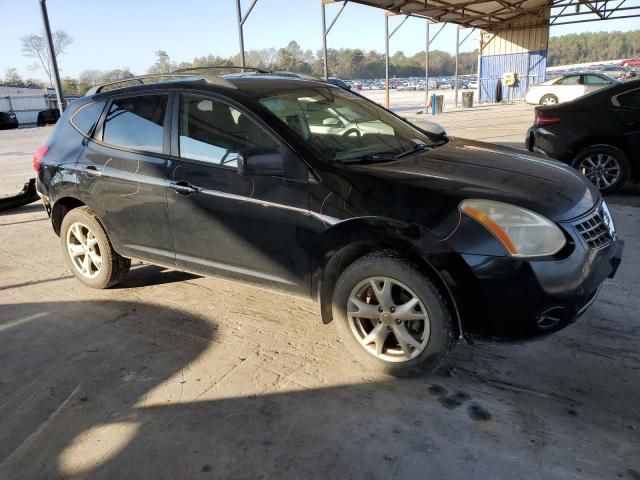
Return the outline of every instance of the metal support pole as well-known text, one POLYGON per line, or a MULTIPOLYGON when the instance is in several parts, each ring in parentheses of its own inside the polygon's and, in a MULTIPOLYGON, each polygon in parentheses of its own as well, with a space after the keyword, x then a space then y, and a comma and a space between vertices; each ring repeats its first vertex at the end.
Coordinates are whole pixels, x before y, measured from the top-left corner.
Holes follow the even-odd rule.
POLYGON ((385 66, 386 86, 385 88, 386 92, 386 108, 389 108, 390 101, 389 100, 389 89, 390 91, 389 82, 389 40, 408 19, 410 16, 406 16, 395 28, 390 34, 389 29, 388 13, 385 11, 385 66))
POLYGON ((388 110, 390 103, 390 95, 389 88, 390 90, 389 81, 389 22, 388 17, 385 13, 385 105, 388 110))
POLYGON ((325 80, 328 80, 328 60, 327 41, 327 37, 336 22, 342 13, 346 6, 349 0, 344 0, 342 6, 336 15, 333 19, 328 27, 326 25, 326 15, 325 4, 331 0, 321 0, 322 27, 323 33, 323 64, 324 76, 325 80))
POLYGON ((425 112, 426 114, 429 101, 429 56, 430 40, 429 25, 430 23, 427 19, 426 24, 426 37, 425 60, 425 112))
POLYGON ((323 62, 324 76, 325 80, 328 80, 328 60, 327 39, 326 20, 326 16, 325 3, 321 2, 322 25, 323 35, 323 62))
POLYGON ((47 39, 49 54, 54 77, 56 94, 59 111, 62 113, 64 109, 63 99, 63 93, 60 78, 57 62, 50 26, 48 16, 46 5, 46 0, 40 0, 41 12, 47 39))
POLYGON ((455 108, 459 107, 458 106, 458 89, 459 91, 458 84, 458 75, 459 53, 459 48, 460 44, 459 39, 459 34, 460 28, 456 28, 456 43, 455 66, 455 108))
POLYGON ((242 71, 244 71, 245 63, 244 41, 243 36, 243 21, 242 17, 241 4, 240 0, 236 0, 237 12, 237 17, 239 38, 240 58, 240 66, 242 67, 242 71))

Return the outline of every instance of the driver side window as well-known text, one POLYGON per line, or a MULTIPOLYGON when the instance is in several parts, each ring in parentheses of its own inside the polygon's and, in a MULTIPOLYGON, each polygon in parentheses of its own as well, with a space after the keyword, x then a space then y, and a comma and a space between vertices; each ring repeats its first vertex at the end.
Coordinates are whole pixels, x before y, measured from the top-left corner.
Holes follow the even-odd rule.
POLYGON ((238 154, 273 152, 279 148, 278 144, 261 126, 257 124, 245 114, 224 103, 212 98, 193 95, 180 95, 179 122, 179 155, 183 158, 202 161, 227 168, 238 169, 238 154))

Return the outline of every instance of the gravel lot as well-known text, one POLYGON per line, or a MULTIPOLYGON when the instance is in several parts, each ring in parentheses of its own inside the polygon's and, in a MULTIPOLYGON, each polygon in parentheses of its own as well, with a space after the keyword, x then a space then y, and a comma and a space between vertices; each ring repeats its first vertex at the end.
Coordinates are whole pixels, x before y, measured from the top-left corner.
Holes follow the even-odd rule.
MULTIPOLYGON (((548 339, 520 345, 460 345, 436 374, 406 381, 366 374, 345 353, 331 326, 320 325, 316 304, 244 285, 138 264, 120 287, 100 292, 83 287, 66 268, 54 233, 40 204, 32 204, 0 215, 0 479, 119 478, 187 479, 192 478, 292 478, 577 479, 640 479, 640 355, 639 292, 640 249, 639 196, 632 190, 610 200, 620 234, 626 242, 626 254, 616 279, 607 281, 596 303, 577 323, 548 339)), ((50 130, 33 129, 0 133, 0 160, 4 170, 24 168, 50 130)))

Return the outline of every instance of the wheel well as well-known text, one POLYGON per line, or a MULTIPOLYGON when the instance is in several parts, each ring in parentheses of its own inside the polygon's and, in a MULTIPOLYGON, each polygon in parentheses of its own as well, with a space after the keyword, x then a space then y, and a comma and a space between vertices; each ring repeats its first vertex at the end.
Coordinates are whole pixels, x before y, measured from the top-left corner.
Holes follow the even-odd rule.
POLYGON ((457 333, 461 335, 461 318, 453 295, 450 289, 435 267, 422 257, 412 252, 383 243, 363 242, 346 246, 333 254, 326 264, 323 270, 318 294, 321 311, 321 316, 323 323, 328 324, 333 320, 332 313, 332 300, 334 287, 341 273, 351 264, 365 255, 384 250, 388 250, 404 258, 421 273, 427 277, 436 287, 446 301, 452 315, 455 319, 455 326, 457 333))
POLYGON ((59 236, 62 223, 63 219, 69 211, 74 209, 86 205, 81 201, 72 197, 64 197, 55 202, 52 209, 51 216, 52 225, 55 233, 59 236))

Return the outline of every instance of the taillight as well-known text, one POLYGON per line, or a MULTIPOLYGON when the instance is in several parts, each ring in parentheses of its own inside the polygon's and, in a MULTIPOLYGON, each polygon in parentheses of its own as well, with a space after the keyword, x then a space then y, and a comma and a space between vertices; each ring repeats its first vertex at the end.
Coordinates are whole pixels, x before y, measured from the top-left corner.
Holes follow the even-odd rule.
POLYGON ((36 151, 33 156, 33 167, 36 172, 38 172, 42 160, 45 154, 46 154, 48 150, 48 146, 44 145, 44 146, 39 147, 36 151))
POLYGON ((534 122, 536 126, 543 126, 558 123, 561 121, 561 118, 556 116, 550 116, 546 115, 536 112, 535 121, 536 122, 534 122))

